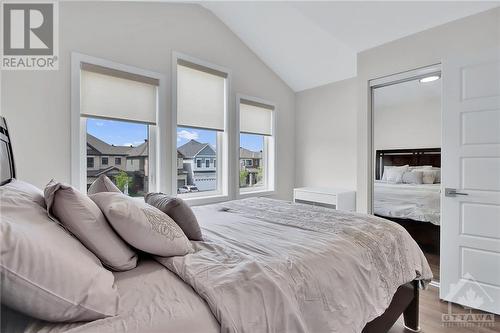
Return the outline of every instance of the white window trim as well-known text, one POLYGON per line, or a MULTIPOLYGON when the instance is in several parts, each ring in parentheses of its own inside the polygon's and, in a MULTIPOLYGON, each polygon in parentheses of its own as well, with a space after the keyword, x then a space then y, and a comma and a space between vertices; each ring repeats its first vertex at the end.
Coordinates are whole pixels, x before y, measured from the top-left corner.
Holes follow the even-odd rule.
POLYGON ((80 98, 81 64, 82 62, 101 66, 153 78, 159 80, 159 85, 157 89, 157 126, 149 126, 148 134, 149 150, 149 191, 155 191, 164 190, 167 186, 159 175, 164 174, 168 174, 166 159, 160 156, 162 142, 166 142, 167 137, 166 96, 165 88, 166 84, 166 79, 163 74, 123 64, 108 60, 87 55, 75 52, 71 52, 71 182, 74 187, 86 193, 86 173, 87 169, 86 164, 86 118, 80 116, 80 98))
POLYGON ((255 196, 263 196, 274 195, 276 191, 277 149, 276 151, 277 133, 277 115, 278 109, 276 104, 263 99, 238 93, 236 96, 236 110, 235 114, 236 122, 236 137, 234 141, 236 143, 235 152, 236 156, 234 165, 238 171, 235 174, 234 180, 236 185, 236 199, 255 196), (267 154, 263 154, 262 162, 265 167, 265 176, 264 186, 248 188, 240 188, 239 184, 240 150, 240 108, 241 100, 246 100, 271 106, 273 107, 272 120, 272 136, 268 137, 264 140, 264 150, 267 154), (270 155, 271 160, 267 161, 270 155))
POLYGON ((231 174, 234 172, 229 162, 231 156, 229 146, 230 136, 233 136, 231 129, 231 119, 230 112, 231 108, 229 95, 231 97, 231 70, 227 68, 175 51, 172 54, 172 97, 171 128, 172 155, 171 169, 171 194, 180 196, 192 205, 200 205, 225 201, 234 196, 231 194, 233 186, 231 174), (177 166, 176 162, 177 154, 177 66, 180 59, 200 66, 216 70, 227 74, 225 85, 226 96, 225 97, 225 127, 224 132, 217 132, 217 145, 216 149, 217 153, 217 190, 208 192, 188 193, 181 195, 177 194, 177 166))

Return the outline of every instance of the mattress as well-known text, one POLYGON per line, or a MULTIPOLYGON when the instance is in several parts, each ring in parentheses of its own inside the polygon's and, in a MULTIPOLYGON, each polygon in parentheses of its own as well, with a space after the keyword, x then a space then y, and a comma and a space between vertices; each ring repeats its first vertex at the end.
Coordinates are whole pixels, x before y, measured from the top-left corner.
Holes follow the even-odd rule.
POLYGON ((192 288, 163 266, 151 259, 147 259, 140 262, 136 268, 129 271, 114 273, 120 296, 120 312, 118 316, 107 318, 86 323, 50 323, 24 318, 25 325, 14 327, 7 324, 2 326, 2 332, 30 332, 51 333, 68 332, 72 333, 89 332, 167 333, 165 332, 188 333, 194 332, 215 333, 220 333, 220 326, 205 302, 192 288))
POLYGON ((435 225, 440 225, 440 184, 392 184, 380 181, 375 181, 374 194, 374 213, 379 216, 406 219, 423 222, 429 222, 435 225))

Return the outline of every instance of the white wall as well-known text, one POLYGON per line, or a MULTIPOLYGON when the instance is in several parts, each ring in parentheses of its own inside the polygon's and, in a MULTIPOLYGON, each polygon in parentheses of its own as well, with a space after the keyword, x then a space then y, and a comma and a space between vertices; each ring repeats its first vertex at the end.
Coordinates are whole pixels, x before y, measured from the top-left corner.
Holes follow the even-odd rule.
POLYGON ((396 105, 377 106, 377 94, 374 94, 374 150, 396 149, 429 148, 436 148, 441 147, 441 102, 439 98, 435 98, 396 105))
POLYGON ((297 93, 296 98, 296 137, 295 141, 296 149, 296 186, 316 186, 346 188, 356 190, 356 105, 357 91, 356 80, 354 78, 297 93))
POLYGON ((362 52, 358 54, 358 117, 357 131, 358 135, 357 180, 357 210, 361 212, 367 212, 371 195, 368 190, 368 181, 370 172, 368 160, 368 138, 370 137, 369 98, 368 80, 442 62, 454 55, 464 55, 477 53, 480 49, 500 47, 500 7, 492 10, 462 19, 412 35, 384 45, 362 52))
MULTIPOLYGON (((66 182, 70 182, 70 53, 74 51, 162 73, 167 76, 167 107, 160 112, 171 113, 171 58, 174 50, 233 70, 229 110, 234 113, 236 93, 259 97, 277 104, 278 109, 277 130, 278 135, 277 150, 278 169, 277 174, 277 198, 290 198, 294 180, 294 131, 295 97, 291 89, 267 67, 222 23, 207 10, 197 5, 181 4, 119 2, 60 2, 60 62, 58 71, 17 71, 3 72, 1 79, 1 112, 8 120, 12 135, 13 146, 19 177, 38 186, 43 186, 53 177, 66 182)), ((165 146, 170 157, 171 144, 165 146)), ((171 180, 171 175, 162 175, 168 178, 168 187, 171 180)))

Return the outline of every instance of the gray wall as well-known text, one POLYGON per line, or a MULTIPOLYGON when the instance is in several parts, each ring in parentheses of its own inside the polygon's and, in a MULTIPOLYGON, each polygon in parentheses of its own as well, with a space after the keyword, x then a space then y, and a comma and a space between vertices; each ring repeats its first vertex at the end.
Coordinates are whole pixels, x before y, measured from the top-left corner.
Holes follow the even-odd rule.
POLYGON ((357 92, 356 79, 353 78, 297 93, 296 102, 296 186, 305 186, 338 187, 356 190, 356 104, 357 92))
POLYGON ((167 77, 167 107, 162 112, 171 113, 171 60, 173 51, 184 53, 233 70, 229 110, 234 113, 236 93, 254 96, 276 103, 278 107, 277 178, 277 198, 290 198, 294 181, 294 152, 295 96, 291 89, 265 65, 221 22, 207 10, 197 5, 179 4, 123 2, 61 2, 59 6, 60 12, 60 62, 58 71, 17 71, 3 72, 1 79, 1 113, 6 116, 12 131, 12 137, 19 177, 38 186, 43 186, 53 177, 66 182, 70 182, 70 52, 74 51, 162 73, 167 77))

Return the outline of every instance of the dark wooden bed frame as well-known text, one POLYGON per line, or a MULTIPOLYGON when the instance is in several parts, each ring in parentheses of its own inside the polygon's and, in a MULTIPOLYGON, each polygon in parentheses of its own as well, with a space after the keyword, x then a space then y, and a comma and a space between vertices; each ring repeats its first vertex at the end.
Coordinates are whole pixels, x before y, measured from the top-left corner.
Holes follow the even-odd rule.
MULTIPOLYGON (((361 333, 380 333, 387 332, 394 324, 399 317, 403 314, 406 327, 413 331, 419 331, 419 288, 418 281, 413 281, 404 285, 400 286, 393 297, 392 301, 384 313, 367 324, 361 333)), ((15 176, 14 160, 12 150, 9 133, 5 119, 0 116, 0 130, 1 158, 0 162, 2 168, 7 168, 7 172, 2 172, 1 186, 11 181, 15 176)))

